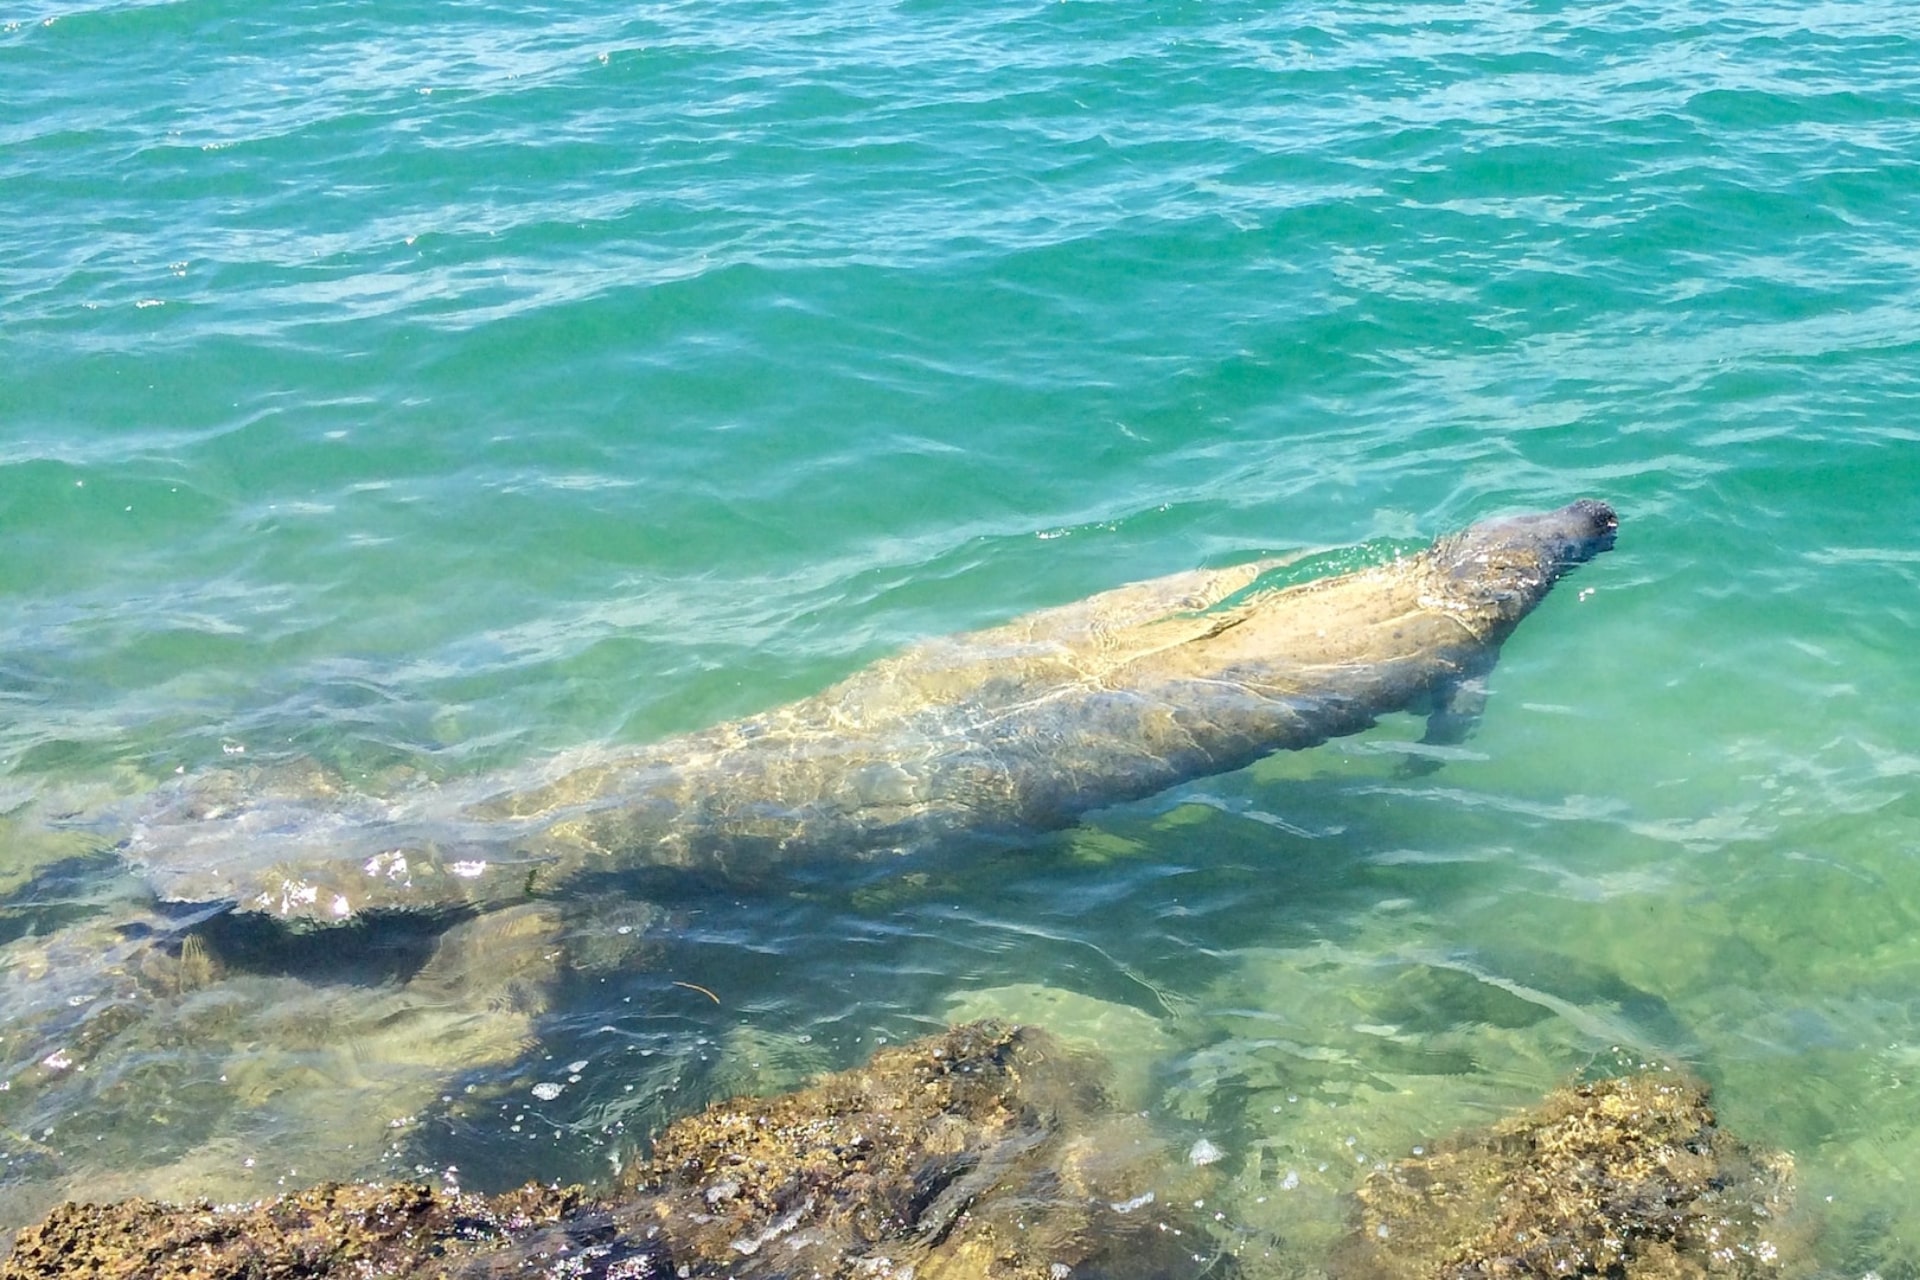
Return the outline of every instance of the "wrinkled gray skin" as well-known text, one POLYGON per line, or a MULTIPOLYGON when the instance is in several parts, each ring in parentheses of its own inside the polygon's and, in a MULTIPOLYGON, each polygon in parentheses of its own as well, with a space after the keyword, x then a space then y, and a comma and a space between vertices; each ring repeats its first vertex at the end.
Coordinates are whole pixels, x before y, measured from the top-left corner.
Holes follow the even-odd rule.
POLYGON ((223 902, 304 926, 342 922, 369 911, 458 909, 510 901, 584 870, 675 866, 746 878, 793 860, 872 857, 1061 828, 1091 809, 1149 796, 1185 780, 1240 768, 1276 750, 1305 748, 1364 729, 1392 711, 1430 710, 1428 741, 1457 741, 1477 713, 1482 683, 1504 641, 1564 573, 1613 545, 1617 517, 1605 503, 1585 499, 1555 511, 1486 521, 1384 565, 1280 589, 1258 590, 1256 580, 1280 561, 1192 572, 1121 588, 987 630, 925 642, 791 705, 635 750, 571 753, 507 787, 497 779, 465 788, 418 788, 388 799, 342 794, 210 796, 203 784, 138 826, 126 849, 164 901, 223 902))

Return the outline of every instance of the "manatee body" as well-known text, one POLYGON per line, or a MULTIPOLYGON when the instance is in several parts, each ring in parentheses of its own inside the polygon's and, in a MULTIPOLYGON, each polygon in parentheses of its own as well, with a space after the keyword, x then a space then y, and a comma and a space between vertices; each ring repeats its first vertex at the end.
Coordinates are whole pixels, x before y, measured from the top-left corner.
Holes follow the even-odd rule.
POLYGON ((510 900, 583 870, 676 866, 747 878, 787 861, 914 852, 972 838, 1014 837, 1063 827, 1091 809, 1149 796, 1187 779, 1238 769, 1276 750, 1305 748, 1370 727, 1384 713, 1429 709, 1429 741, 1456 741, 1477 711, 1481 683, 1507 637, 1565 572, 1612 546, 1618 521, 1606 503, 1585 499, 1554 511, 1486 521, 1374 568, 1266 590, 1261 578, 1286 562, 1271 560, 1137 583, 987 630, 923 642, 800 702, 635 750, 567 753, 513 785, 417 788, 386 800, 348 794, 191 796, 138 827, 127 848, 163 900, 218 902, 300 923, 338 923, 368 911, 460 909, 510 900))

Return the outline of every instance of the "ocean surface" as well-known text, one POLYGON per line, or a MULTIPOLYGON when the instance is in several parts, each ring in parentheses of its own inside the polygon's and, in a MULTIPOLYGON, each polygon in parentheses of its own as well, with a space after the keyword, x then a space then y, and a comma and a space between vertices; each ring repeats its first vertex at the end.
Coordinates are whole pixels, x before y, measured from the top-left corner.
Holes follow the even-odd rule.
POLYGON ((1170 1168, 1211 1143, 1217 1230, 1194 1274, 1235 1253, 1244 1275, 1312 1275, 1367 1170, 1619 1060, 1667 1064, 1707 1079, 1729 1130, 1793 1155, 1818 1272, 1910 1280, 1920 1258, 1920 25, 1897 3, 1249 3, 1244 0, 718 0, 621 6, 345 0, 14 0, 0 8, 0 800, 0 1036, 0 1230, 73 1195, 255 1196, 325 1177, 420 1176, 487 1190, 534 1178, 605 1182, 667 1121, 741 1089, 782 1089, 964 1016, 1028 1019, 1113 1052, 1116 1093, 1168 1134, 1170 1168), (491 923, 475 967, 382 943, 369 960, 306 948, 128 998, 123 942, 151 907, 114 852, 147 797, 176 778, 323 776, 356 791, 511 773, 578 746, 640 744, 803 697, 920 637, 977 628, 1130 581, 1277 552, 1407 540, 1585 495, 1619 508, 1619 546, 1566 581, 1508 644, 1480 731, 1431 773, 1405 769, 1414 719, 1098 814, 1059 836, 975 857, 814 871, 767 886, 657 885, 650 897, 564 905, 569 962, 546 970, 542 919, 491 923), (71 1011, 60 1040, 33 1039, 46 990, 71 1011))

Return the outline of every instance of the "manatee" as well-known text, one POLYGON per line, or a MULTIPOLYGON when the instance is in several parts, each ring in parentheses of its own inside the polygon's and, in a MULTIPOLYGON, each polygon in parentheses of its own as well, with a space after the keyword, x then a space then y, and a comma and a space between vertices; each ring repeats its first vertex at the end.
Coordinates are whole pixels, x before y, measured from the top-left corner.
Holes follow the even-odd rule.
POLYGON ((1556 510, 1488 520, 1366 569, 1284 584, 1289 561, 1270 559, 1139 582, 981 631, 922 642, 802 701, 639 748, 570 751, 530 772, 370 796, 335 789, 189 785, 138 823, 124 849, 163 901, 221 903, 303 927, 331 924, 382 911, 458 912, 515 900, 584 872, 682 868, 749 881, 781 865, 824 859, 875 859, 986 840, 1017 840, 1069 825, 1090 810, 1151 796, 1183 781, 1239 769, 1275 751, 1302 749, 1366 729, 1389 712, 1426 711, 1429 742, 1456 742, 1472 724, 1503 642, 1564 574, 1613 545, 1618 519, 1608 504, 1587 498, 1556 510))

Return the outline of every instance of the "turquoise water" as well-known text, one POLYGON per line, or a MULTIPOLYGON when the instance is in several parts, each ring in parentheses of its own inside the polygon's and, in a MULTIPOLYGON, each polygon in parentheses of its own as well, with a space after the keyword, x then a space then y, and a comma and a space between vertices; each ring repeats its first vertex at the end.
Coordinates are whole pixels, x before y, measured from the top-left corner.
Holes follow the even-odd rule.
POLYGON ((384 986, 413 1029, 397 1043, 341 1022, 354 997, 295 973, 236 977, 147 1019, 156 1031, 0 1135, 8 1224, 87 1188, 238 1195, 308 1178, 457 1169, 469 1186, 605 1174, 635 1136, 731 1087, 782 1085, 968 1011, 1128 1029, 1127 1090, 1176 1134, 1219 1144, 1221 1196, 1249 1265, 1309 1270, 1365 1162, 1522 1104, 1613 1051, 1687 1064, 1715 1084, 1722 1118, 1748 1139, 1793 1150, 1826 1272, 1920 1274, 1920 859, 1920 666, 1911 657, 1920 601, 1920 38, 1903 6, 1738 4, 742 3, 583 6, 21 2, 0 13, 0 877, 13 984, 37 936, 138 895, 104 856, 138 798, 173 775, 313 759, 363 785, 509 769, 580 744, 642 742, 798 698, 919 636, 974 628, 1132 580, 1277 551, 1426 536, 1489 514, 1603 496, 1622 512, 1620 547, 1567 582, 1509 644, 1481 732, 1435 774, 1402 775, 1411 721, 1107 814, 1038 847, 888 876, 818 875, 757 894, 668 885, 608 934, 649 940, 523 1001, 518 1020, 450 1028, 384 986), (259 1030, 262 1008, 337 1031, 259 1030))

